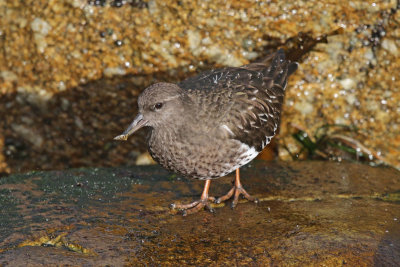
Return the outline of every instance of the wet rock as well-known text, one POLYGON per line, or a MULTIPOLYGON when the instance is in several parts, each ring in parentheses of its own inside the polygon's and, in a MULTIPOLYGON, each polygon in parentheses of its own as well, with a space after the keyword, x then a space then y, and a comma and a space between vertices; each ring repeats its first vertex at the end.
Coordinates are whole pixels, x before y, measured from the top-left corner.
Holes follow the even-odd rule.
POLYGON ((109 67, 104 70, 104 75, 107 77, 112 77, 118 75, 124 75, 126 74, 126 70, 124 68, 118 67, 109 67))
POLYGON ((26 125, 12 124, 11 127, 13 131, 14 131, 25 138, 24 139, 28 140, 32 145, 38 148, 39 148, 42 146, 43 142, 44 141, 42 137, 36 133, 33 129, 25 126, 26 125))
MULTIPOLYGON (((199 197, 203 182, 179 179, 156 166, 104 169, 75 169, 66 171, 38 172, 10 176, 0 179, 0 264, 13 266, 24 265, 177 265, 245 265, 268 266, 297 265, 336 266, 345 264, 351 266, 396 266, 400 261, 400 172, 390 168, 374 168, 355 163, 309 162, 275 163, 254 162, 242 170, 244 187, 261 200, 258 205, 244 201, 233 210, 227 205, 216 205, 215 215, 205 211, 185 217, 173 213, 166 207, 173 202, 188 202, 199 197)), ((219 196, 230 189, 232 176, 212 181, 210 194, 219 196)))
POLYGON ((13 82, 17 80, 18 78, 15 73, 14 73, 11 71, 4 71, 0 72, 0 77, 4 79, 4 81, 9 82, 13 82))

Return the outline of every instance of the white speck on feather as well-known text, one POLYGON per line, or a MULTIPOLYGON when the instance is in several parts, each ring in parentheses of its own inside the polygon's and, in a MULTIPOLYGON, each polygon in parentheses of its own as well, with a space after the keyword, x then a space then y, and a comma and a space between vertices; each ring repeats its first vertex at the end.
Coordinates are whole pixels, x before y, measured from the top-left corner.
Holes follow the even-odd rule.
POLYGON ((220 126, 227 131, 230 135, 235 136, 235 135, 232 131, 227 125, 224 124, 220 126))

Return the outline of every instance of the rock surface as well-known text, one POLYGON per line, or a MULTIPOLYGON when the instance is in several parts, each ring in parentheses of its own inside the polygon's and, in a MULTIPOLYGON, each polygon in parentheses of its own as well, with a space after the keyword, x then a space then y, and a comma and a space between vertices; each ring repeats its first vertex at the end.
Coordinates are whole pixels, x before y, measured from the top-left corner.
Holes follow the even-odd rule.
MULTIPOLYGON (((115 1, 99 0, 29 1, 0 1, 0 93, 0 158, 0 172, 9 172, 87 166, 116 166, 134 163, 138 155, 144 152, 145 147, 136 145, 134 149, 121 148, 118 153, 110 139, 125 127, 135 111, 135 97, 144 87, 157 80, 176 81, 208 68, 226 66, 237 66, 262 57, 278 47, 298 50, 302 43, 295 40, 313 40, 319 37, 320 42, 301 58, 299 69, 290 81, 282 120, 279 155, 283 159, 291 159, 291 155, 302 157, 301 147, 290 135, 299 128, 305 129, 312 139, 317 128, 327 124, 354 125, 359 131, 348 131, 340 134, 365 147, 371 154, 394 166, 400 167, 400 83, 396 74, 400 72, 400 41, 398 1, 336 1, 332 0, 314 1, 190 1, 156 0, 115 1), (138 76, 123 78, 119 84, 113 80, 97 80, 103 77, 118 77, 125 74, 138 76), (110 89, 111 84, 122 87, 110 89)), ((325 134, 339 135, 334 130, 325 134)), ((138 144, 143 140, 139 138, 132 142, 138 144)))
MULTIPOLYGON (((390 168, 375 168, 358 164, 322 162, 265 163, 256 161, 242 170, 243 183, 247 190, 260 198, 260 204, 242 202, 233 211, 227 206, 217 206, 215 215, 205 211, 185 217, 173 213, 166 207, 173 202, 188 202, 199 197, 202 187, 202 182, 181 180, 156 166, 98 169, 76 169, 65 171, 37 172, 6 177, 0 180, 0 265, 11 266, 71 265, 76 266, 169 265, 224 266, 230 265, 279 266, 287 265, 328 266, 397 266, 400 262, 400 172, 390 168)), ((220 195, 226 192, 230 187, 231 176, 211 183, 211 194, 220 195)))

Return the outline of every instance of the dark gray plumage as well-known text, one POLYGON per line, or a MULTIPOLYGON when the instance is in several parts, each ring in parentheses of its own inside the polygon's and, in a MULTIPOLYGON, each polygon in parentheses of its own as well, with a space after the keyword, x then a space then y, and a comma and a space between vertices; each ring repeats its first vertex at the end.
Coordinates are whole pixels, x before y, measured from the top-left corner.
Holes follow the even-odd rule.
MULTIPOLYGON (((151 156, 165 168, 191 178, 202 179, 207 181, 201 200, 187 205, 176 205, 176 207, 193 212, 205 206, 210 208, 208 200, 215 200, 208 197, 208 189, 211 179, 221 177, 235 170, 251 161, 271 140, 276 133, 280 120, 280 115, 287 79, 297 68, 297 64, 286 60, 283 50, 279 50, 260 63, 254 63, 240 67, 229 67, 205 72, 176 84, 166 83, 157 83, 145 89, 138 99, 139 114, 125 132, 115 139, 125 139, 135 131, 144 126, 152 127, 148 140, 148 146, 151 156)), ((237 183, 227 195, 218 200, 224 200, 235 193, 234 206, 237 202, 237 198, 240 193, 253 200, 241 186, 237 170, 237 183)))

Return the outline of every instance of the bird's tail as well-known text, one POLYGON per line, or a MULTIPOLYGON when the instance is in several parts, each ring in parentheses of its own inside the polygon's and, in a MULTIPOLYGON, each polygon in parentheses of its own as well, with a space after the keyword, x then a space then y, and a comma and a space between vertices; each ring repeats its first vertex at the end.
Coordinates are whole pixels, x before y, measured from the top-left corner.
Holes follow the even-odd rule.
POLYGON ((286 86, 288 77, 296 71, 298 67, 298 63, 289 61, 285 57, 285 53, 283 49, 280 49, 276 52, 271 54, 266 57, 261 61, 255 63, 251 63, 245 66, 248 69, 260 72, 264 74, 264 79, 269 80, 274 84, 280 86, 284 90, 286 86))
POLYGON ((297 70, 298 66, 298 62, 292 62, 285 59, 285 53, 283 49, 279 49, 276 53, 272 54, 265 59, 263 63, 269 66, 265 72, 266 77, 272 77, 275 84, 279 84, 283 89, 286 87, 288 77, 297 70))

